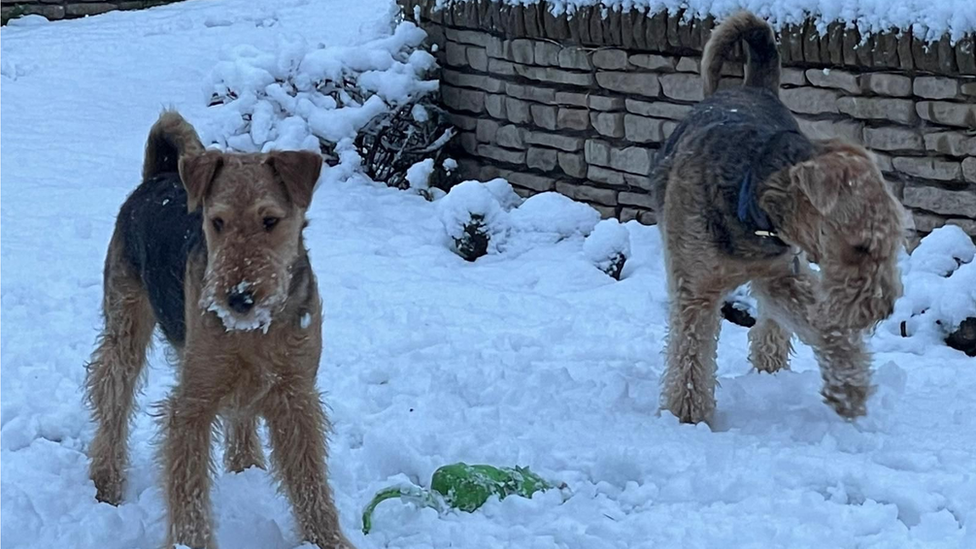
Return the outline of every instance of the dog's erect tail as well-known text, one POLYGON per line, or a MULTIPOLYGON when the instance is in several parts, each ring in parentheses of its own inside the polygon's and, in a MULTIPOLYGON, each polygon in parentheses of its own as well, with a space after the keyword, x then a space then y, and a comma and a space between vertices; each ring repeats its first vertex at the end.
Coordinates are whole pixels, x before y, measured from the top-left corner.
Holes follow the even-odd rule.
POLYGON ((764 21, 752 13, 743 11, 729 17, 713 30, 705 46, 702 63, 703 86, 704 95, 708 96, 715 92, 719 83, 722 66, 724 62, 738 43, 743 40, 746 44, 746 57, 744 87, 766 88, 778 94, 780 82, 780 57, 772 28, 764 21))
POLYGON ((193 126, 174 110, 164 110, 150 130, 146 145, 143 172, 143 181, 147 180, 159 174, 178 171, 178 161, 181 156, 189 154, 199 154, 204 152, 204 148, 200 139, 193 126))

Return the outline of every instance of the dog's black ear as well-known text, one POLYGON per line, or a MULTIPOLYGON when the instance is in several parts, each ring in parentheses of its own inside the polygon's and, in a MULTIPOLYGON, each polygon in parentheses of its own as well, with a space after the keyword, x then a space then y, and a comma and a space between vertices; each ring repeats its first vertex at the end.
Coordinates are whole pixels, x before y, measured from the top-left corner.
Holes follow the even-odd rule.
POLYGON ((844 178, 843 169, 837 173, 822 162, 815 160, 800 163, 790 169, 790 178, 796 186, 803 193, 818 212, 823 215, 829 214, 837 204, 839 199, 840 189, 839 185, 844 178))
POLYGON ((204 198, 209 192, 217 172, 223 163, 223 154, 219 151, 207 151, 201 154, 180 157, 178 166, 180 177, 187 192, 187 207, 189 212, 195 212, 201 204, 204 198))
POLYGON ((323 160, 321 155, 313 152, 305 151, 279 151, 271 154, 269 163, 283 184, 289 197, 296 206, 305 209, 310 205, 313 192, 321 171, 323 160))

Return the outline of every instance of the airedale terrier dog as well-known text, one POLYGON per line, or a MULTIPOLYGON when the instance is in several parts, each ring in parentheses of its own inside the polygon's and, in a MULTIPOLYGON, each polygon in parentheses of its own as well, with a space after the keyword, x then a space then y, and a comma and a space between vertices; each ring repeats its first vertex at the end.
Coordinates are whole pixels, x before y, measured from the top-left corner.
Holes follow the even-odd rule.
POLYGON ((127 458, 127 435, 136 384, 145 363, 147 350, 156 324, 179 355, 179 381, 162 409, 161 459, 168 516, 167 545, 181 544, 194 548, 215 547, 210 500, 212 434, 220 421, 225 431, 225 468, 235 472, 265 463, 257 428, 258 416, 266 418, 272 448, 271 465, 292 504, 303 538, 323 548, 352 547, 342 533, 327 478, 326 460, 328 423, 315 383, 321 352, 321 301, 302 235, 306 215, 323 162, 316 153, 287 151, 264 154, 228 154, 204 149, 193 127, 175 112, 164 112, 151 130, 146 147, 142 184, 129 196, 120 210, 104 267, 104 329, 87 371, 87 393, 98 429, 91 445, 91 474, 100 501, 117 504, 122 498, 127 458))
POLYGON ((865 415, 870 386, 870 357, 862 338, 890 313, 902 290, 896 257, 903 240, 903 209, 887 186, 872 155, 862 147, 837 140, 814 141, 803 135, 790 112, 779 99, 780 59, 771 27, 751 13, 738 13, 716 27, 706 45, 702 65, 705 98, 676 129, 662 149, 651 175, 665 250, 670 302, 666 371, 662 384, 662 406, 684 422, 709 421, 715 407, 716 357, 721 305, 725 293, 748 281, 759 304, 759 317, 749 333, 751 363, 761 373, 788 368, 792 332, 814 349, 822 373, 824 401, 846 419, 865 415), (739 42, 745 42, 746 64, 742 86, 718 90, 721 67, 739 42), (807 260, 819 265, 819 273, 813 272, 807 260))

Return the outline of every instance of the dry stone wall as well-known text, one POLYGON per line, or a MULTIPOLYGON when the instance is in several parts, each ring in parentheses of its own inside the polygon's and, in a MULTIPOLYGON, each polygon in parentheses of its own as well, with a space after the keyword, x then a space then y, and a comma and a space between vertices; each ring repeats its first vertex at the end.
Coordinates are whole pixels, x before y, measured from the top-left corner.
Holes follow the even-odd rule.
POLYGON ((76 18, 104 13, 117 10, 128 10, 141 9, 164 4, 173 3, 177 0, 35 0, 0 0, 0 13, 2 13, 2 21, 5 25, 9 19, 26 15, 41 15, 50 20, 56 20, 76 18))
MULTIPOLYGON (((428 32, 442 66, 441 101, 460 131, 457 153, 466 178, 506 177, 522 195, 554 190, 595 206, 604 216, 654 223, 647 174, 658 148, 702 95, 699 68, 701 50, 714 24, 713 20, 685 19, 682 13, 649 15, 636 10, 602 12, 598 6, 554 17, 545 2, 521 6, 486 0, 455 2, 437 10, 434 0, 399 0, 406 18, 415 21, 428 32)), ((834 23, 822 35, 811 21, 779 32, 784 69, 781 97, 810 137, 842 136, 874 150, 899 197, 912 212, 917 229, 923 233, 949 222, 957 224, 976 237, 976 70, 972 33, 952 45, 947 37, 931 44, 914 39, 910 31, 865 36, 834 23)), ((727 64, 723 86, 741 82, 742 64, 727 64)))

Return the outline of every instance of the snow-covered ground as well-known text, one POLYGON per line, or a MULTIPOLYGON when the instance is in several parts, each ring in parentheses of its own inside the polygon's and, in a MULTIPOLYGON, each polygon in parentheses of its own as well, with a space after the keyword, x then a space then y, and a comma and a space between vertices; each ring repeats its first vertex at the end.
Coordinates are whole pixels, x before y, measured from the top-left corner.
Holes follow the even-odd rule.
MULTIPOLYGON (((658 230, 629 223, 631 257, 617 283, 595 267, 580 237, 530 239, 468 264, 447 248, 438 202, 376 185, 346 167, 326 170, 313 202, 306 235, 325 302, 326 347, 319 378, 333 418, 331 476, 346 532, 359 547, 576 548, 976 548, 976 360, 941 345, 929 329, 904 339, 888 324, 873 337, 877 388, 865 419, 847 424, 819 401, 820 377, 809 349, 799 345, 793 371, 764 376, 749 372, 745 329, 725 323, 720 345, 718 411, 713 427, 683 425, 657 411, 665 324, 666 298, 658 230), (370 536, 359 533, 359 512, 376 490, 400 481, 425 484, 439 465, 460 461, 526 466, 573 491, 491 501, 475 514, 438 514, 391 501, 378 508, 370 536)), ((163 539, 164 512, 153 455, 158 430, 146 412, 174 381, 162 344, 154 350, 131 437, 132 465, 122 506, 96 503, 84 453, 94 431, 82 402, 81 381, 99 324, 103 255, 119 205, 138 182, 146 133, 162 106, 173 105, 201 128, 213 122, 216 110, 207 108, 209 76, 228 50, 244 43, 269 52, 300 35, 311 44, 354 46, 390 32, 388 1, 192 1, 150 10, 2 30, 0 239, 2 326, 0 342, 0 535, 10 548, 155 548, 163 539)), ((219 541, 224 548, 290 548, 299 546, 288 506, 264 471, 250 470, 238 475, 218 474, 214 499, 219 541)), ((930 288, 900 307, 901 314, 946 298, 930 288)), ((538 232, 540 203, 510 217, 538 232)), ((935 277, 937 257, 912 265, 912 271, 935 277)))

